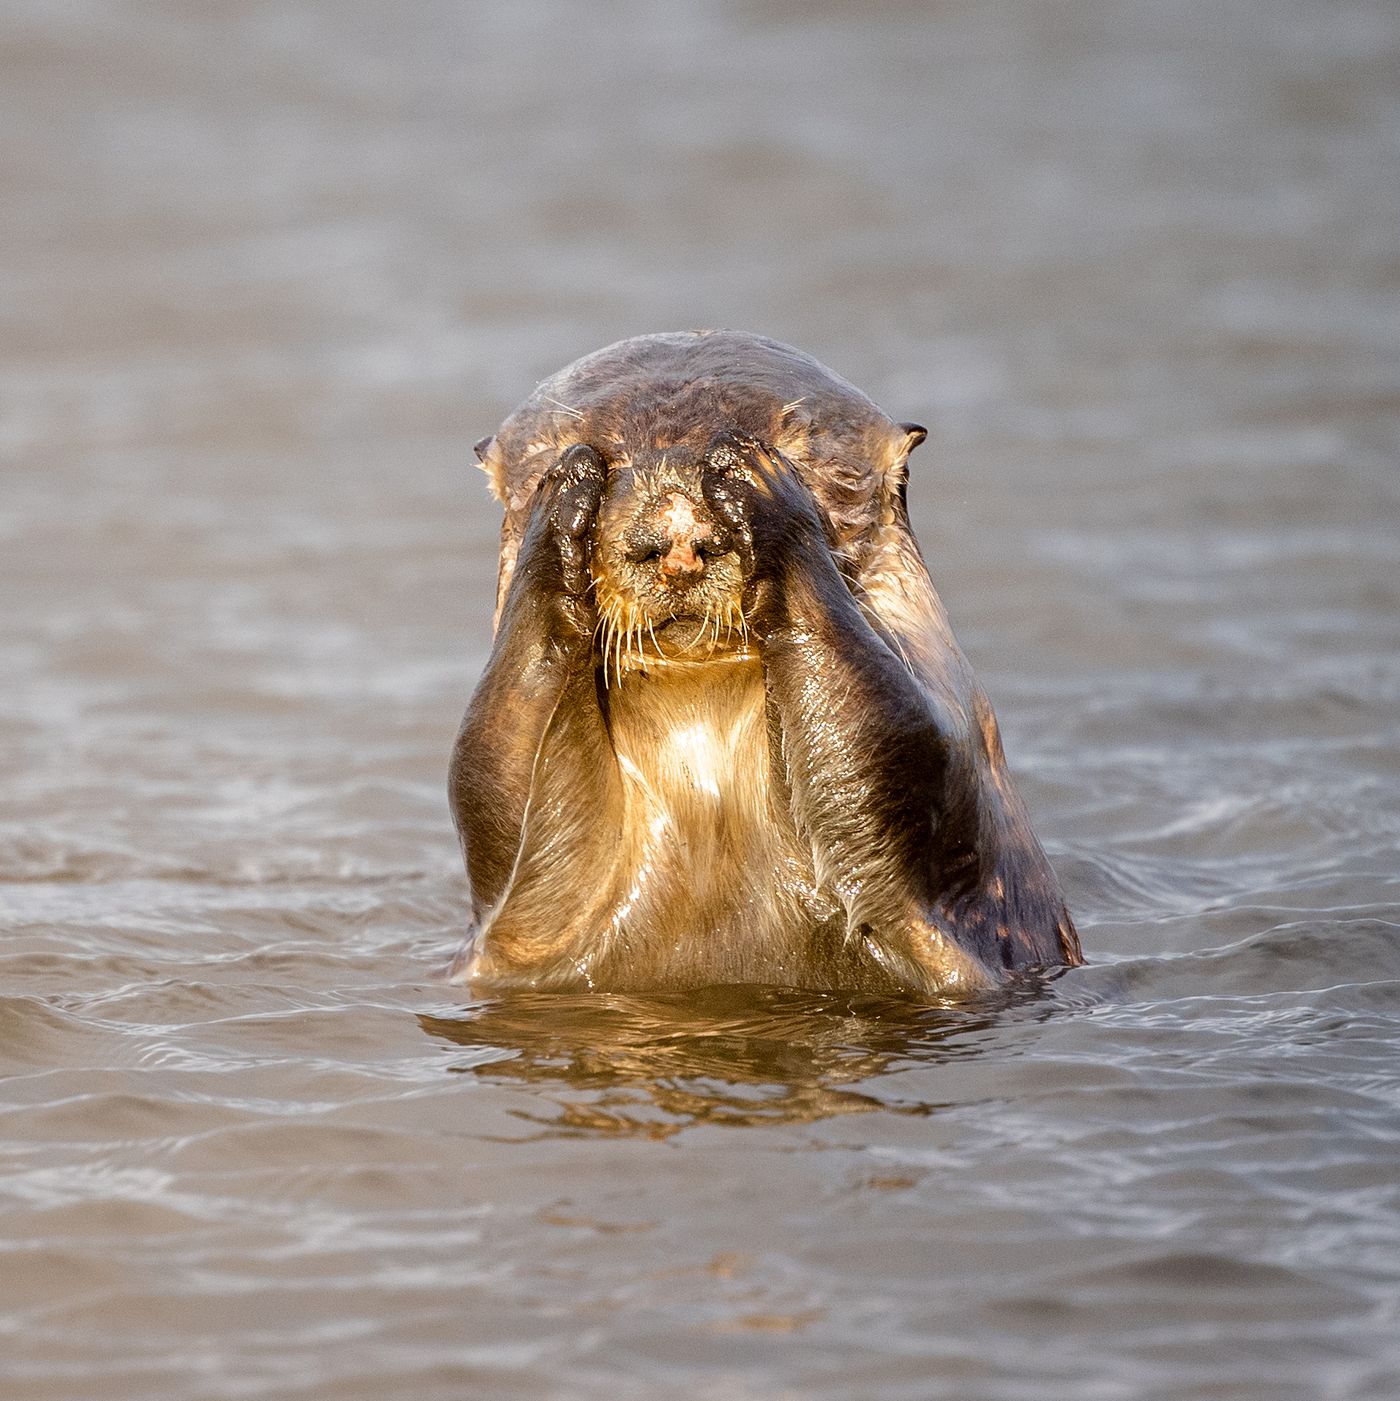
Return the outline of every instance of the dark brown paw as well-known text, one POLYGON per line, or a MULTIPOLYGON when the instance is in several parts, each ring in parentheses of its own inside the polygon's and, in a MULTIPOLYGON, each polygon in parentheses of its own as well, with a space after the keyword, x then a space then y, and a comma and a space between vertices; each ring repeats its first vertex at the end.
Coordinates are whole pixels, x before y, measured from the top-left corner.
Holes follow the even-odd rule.
POLYGON ((724 529, 727 544, 739 557, 746 581, 781 577, 796 554, 827 548, 821 513, 812 494, 790 463, 777 451, 764 443, 727 433, 717 436, 708 450, 701 484, 708 504, 724 529))
POLYGON ((589 554, 590 540, 606 485, 606 465, 596 450, 585 445, 575 445, 567 450, 541 481, 540 490, 552 540, 559 559, 562 589, 570 595, 584 595, 590 591, 589 554))
POLYGON ((606 486, 606 465, 597 451, 585 445, 576 445, 566 450, 543 475, 536 489, 521 552, 521 570, 537 598, 549 597, 565 630, 591 638, 596 623, 590 568, 591 536, 606 486))

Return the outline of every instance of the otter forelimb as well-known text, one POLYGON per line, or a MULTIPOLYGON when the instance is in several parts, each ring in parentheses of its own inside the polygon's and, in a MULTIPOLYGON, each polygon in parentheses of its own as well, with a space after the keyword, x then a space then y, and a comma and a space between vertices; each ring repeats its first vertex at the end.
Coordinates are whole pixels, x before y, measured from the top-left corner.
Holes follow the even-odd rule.
POLYGON ((711 470, 704 478, 707 495, 730 528, 749 577, 745 615, 760 640, 775 770, 785 778, 797 830, 811 843, 817 879, 836 893, 846 911, 848 940, 862 940, 880 963, 898 965, 906 981, 935 988, 987 985, 995 979, 970 953, 949 942, 937 919, 938 909, 978 874, 969 836, 977 821, 973 781, 929 694, 909 668, 896 640, 862 612, 830 549, 815 501, 800 477, 775 449, 759 442, 740 443, 727 436, 710 449, 711 470))
POLYGON ((472 888, 474 922, 479 933, 493 922, 566 937, 570 922, 565 911, 586 919, 590 911, 579 906, 577 891, 607 886, 598 880, 615 851, 620 805, 615 761, 597 699, 593 648, 596 623, 588 565, 589 538, 605 483, 605 467, 593 449, 578 446, 565 452, 538 487, 488 663, 459 730, 450 768, 450 796, 472 888))

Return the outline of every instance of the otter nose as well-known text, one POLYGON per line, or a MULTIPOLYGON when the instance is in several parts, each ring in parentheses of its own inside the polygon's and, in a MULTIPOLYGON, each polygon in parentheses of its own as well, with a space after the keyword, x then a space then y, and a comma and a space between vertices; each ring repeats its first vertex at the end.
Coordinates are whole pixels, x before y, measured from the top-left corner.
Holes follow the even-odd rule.
POLYGON ((682 493, 674 493, 669 496, 659 518, 659 524, 667 542, 667 547, 660 559, 661 572, 668 582, 687 582, 699 576, 705 569, 704 546, 713 536, 712 526, 698 517, 695 503, 682 493))

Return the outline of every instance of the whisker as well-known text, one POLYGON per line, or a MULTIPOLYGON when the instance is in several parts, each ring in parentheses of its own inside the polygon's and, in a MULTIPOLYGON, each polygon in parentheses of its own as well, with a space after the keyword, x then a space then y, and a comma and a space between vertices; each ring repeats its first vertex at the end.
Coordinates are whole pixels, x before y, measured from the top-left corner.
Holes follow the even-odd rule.
POLYGON ((576 419, 581 420, 585 417, 584 413, 580 410, 569 406, 548 395, 540 395, 544 400, 553 405, 558 409, 576 419))
POLYGON ((609 688, 609 656, 612 645, 616 621, 615 606, 610 602, 605 619, 604 634, 602 644, 602 656, 605 690, 609 688))
POLYGON ((617 604, 613 632, 613 667, 615 683, 620 687, 622 679, 622 655, 627 624, 626 606, 620 599, 617 604))

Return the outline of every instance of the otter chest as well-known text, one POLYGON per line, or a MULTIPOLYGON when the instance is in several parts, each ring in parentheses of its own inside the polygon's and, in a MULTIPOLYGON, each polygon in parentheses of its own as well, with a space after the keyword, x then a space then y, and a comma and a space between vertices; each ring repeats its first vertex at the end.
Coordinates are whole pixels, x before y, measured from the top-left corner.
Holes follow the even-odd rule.
POLYGON ((630 672, 608 694, 608 726, 624 789, 623 880, 606 947, 629 976, 669 982, 790 981, 798 974, 815 927, 829 911, 814 889, 810 852, 799 842, 771 763, 762 667, 756 659, 741 657, 694 664, 671 664, 630 672))

